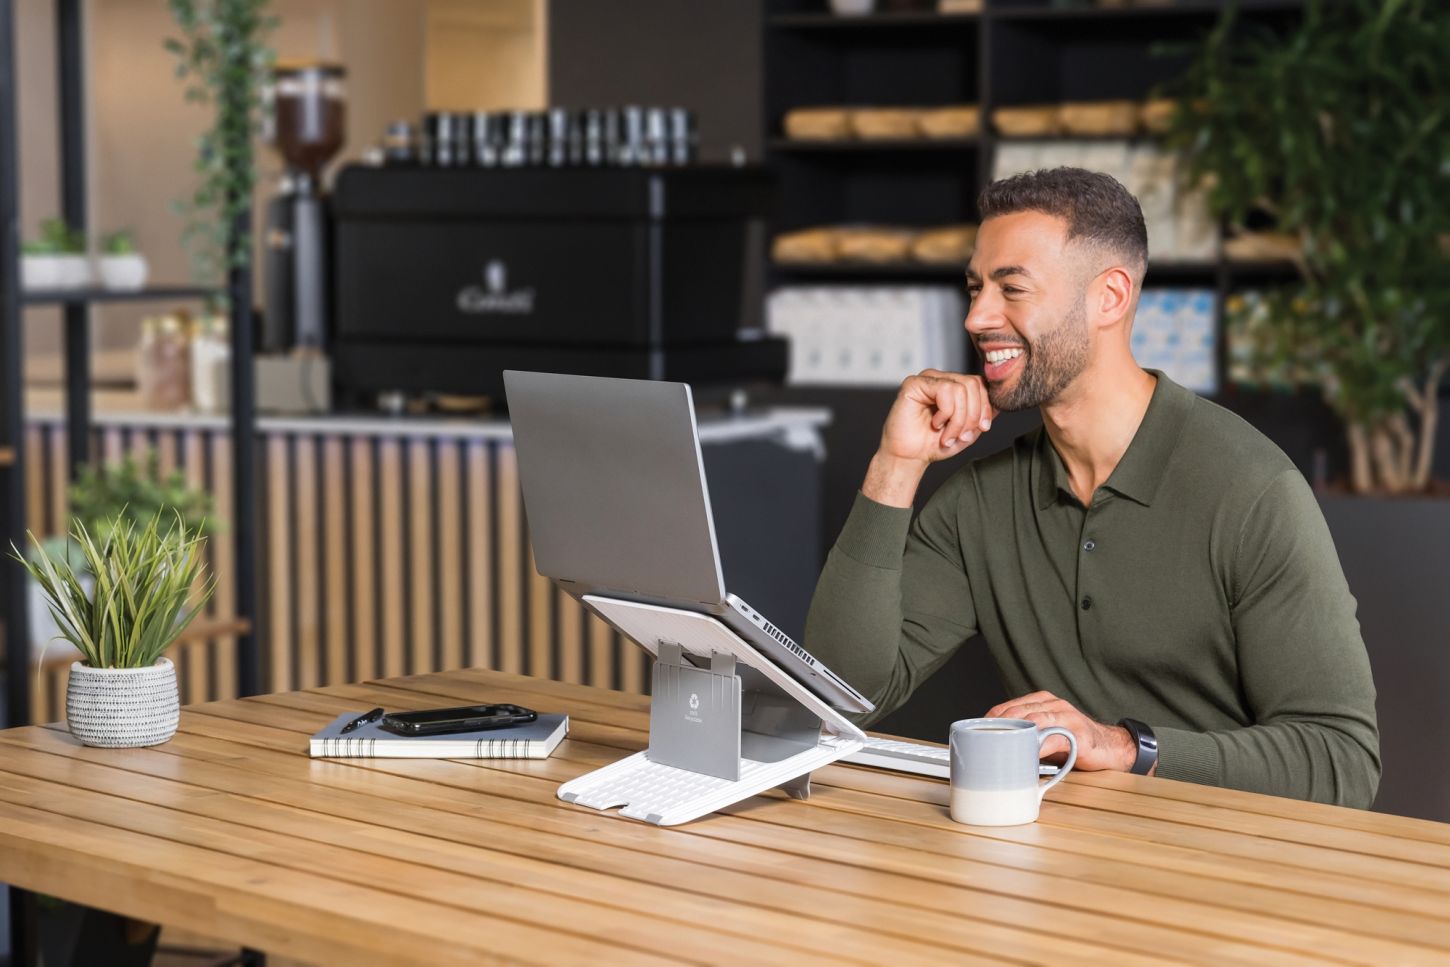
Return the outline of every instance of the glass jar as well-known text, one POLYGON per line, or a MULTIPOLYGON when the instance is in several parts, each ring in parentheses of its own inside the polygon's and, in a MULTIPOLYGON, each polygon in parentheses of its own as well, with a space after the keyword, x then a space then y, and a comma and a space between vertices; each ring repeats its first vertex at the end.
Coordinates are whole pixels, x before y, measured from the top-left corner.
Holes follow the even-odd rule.
POLYGON ((191 343, 191 397, 194 408, 204 412, 220 412, 228 408, 231 352, 228 319, 224 314, 206 314, 197 319, 193 325, 191 343))
POLYGON ((174 315, 144 318, 137 358, 137 381, 143 406, 149 409, 171 410, 185 407, 189 404, 191 391, 189 339, 183 320, 174 315))

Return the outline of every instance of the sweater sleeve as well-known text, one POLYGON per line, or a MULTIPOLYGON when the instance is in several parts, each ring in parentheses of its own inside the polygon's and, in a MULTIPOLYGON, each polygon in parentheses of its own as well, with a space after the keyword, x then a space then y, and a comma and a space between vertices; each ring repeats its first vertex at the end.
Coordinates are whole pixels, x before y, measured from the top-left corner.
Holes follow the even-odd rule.
POLYGON ((1287 469, 1269 484, 1245 517, 1231 568, 1233 597, 1231 611, 1242 689, 1254 723, 1244 728, 1204 732, 1154 727, 1160 743, 1159 776, 1368 809, 1376 795, 1381 769, 1373 682, 1351 595, 1326 524, 1311 490, 1297 470, 1287 469))
POLYGON ((960 548, 956 508, 958 488, 949 482, 936 492, 913 523, 910 509, 883 506, 858 493, 848 520, 828 557, 813 598, 806 623, 806 647, 876 704, 875 711, 859 718, 863 725, 892 712, 964 642, 976 634, 976 618, 960 548))

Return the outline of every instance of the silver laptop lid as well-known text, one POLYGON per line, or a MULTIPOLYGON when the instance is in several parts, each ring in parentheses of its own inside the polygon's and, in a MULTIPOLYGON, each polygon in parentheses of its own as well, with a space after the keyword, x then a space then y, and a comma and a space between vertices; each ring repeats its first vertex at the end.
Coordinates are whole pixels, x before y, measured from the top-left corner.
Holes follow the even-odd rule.
POLYGON ((503 372, 536 566, 542 575, 594 590, 605 589, 658 599, 717 604, 724 602, 725 592, 697 435, 690 388, 687 384, 513 371, 503 372), (692 464, 678 458, 687 447, 696 453, 692 464))

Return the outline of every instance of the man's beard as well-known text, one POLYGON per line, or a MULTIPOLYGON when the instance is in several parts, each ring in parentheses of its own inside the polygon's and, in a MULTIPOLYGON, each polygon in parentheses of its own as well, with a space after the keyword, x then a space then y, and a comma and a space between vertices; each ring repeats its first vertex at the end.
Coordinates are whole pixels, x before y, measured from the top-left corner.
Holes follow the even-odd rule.
POLYGON ((1088 365, 1090 344, 1084 304, 1079 300, 1075 309, 1054 329, 1037 340, 1024 346, 1023 368, 1012 389, 1000 383, 987 383, 989 401, 998 411, 1007 412, 1036 408, 1056 398, 1088 365))

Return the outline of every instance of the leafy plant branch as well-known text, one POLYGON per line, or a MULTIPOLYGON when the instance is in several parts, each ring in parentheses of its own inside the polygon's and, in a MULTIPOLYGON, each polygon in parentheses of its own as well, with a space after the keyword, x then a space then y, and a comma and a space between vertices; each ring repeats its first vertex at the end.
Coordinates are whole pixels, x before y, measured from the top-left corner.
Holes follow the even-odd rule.
POLYGON ((262 92, 276 55, 264 42, 280 21, 266 12, 271 0, 169 0, 169 8, 182 36, 164 40, 164 47, 178 58, 175 75, 185 83, 185 100, 213 110, 213 124, 199 137, 193 169, 199 180, 191 196, 175 203, 175 209, 187 219, 181 238, 190 256, 194 278, 206 285, 219 286, 229 269, 248 266, 252 249, 251 235, 233 230, 242 216, 250 216, 254 184, 253 139, 260 132, 265 106, 262 92))

